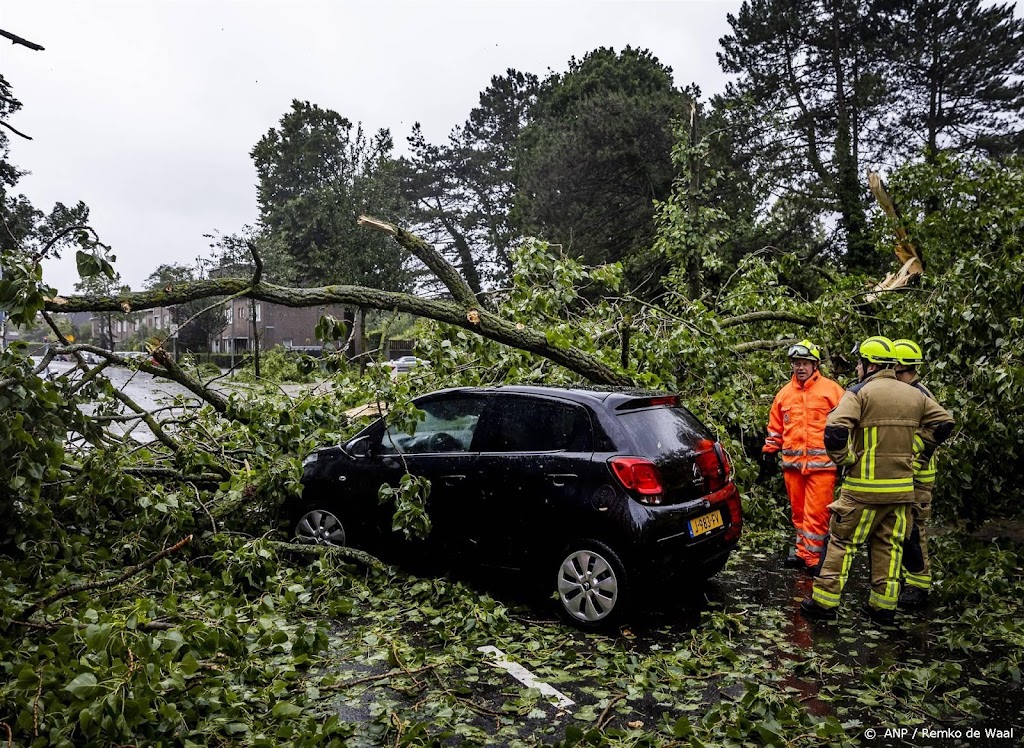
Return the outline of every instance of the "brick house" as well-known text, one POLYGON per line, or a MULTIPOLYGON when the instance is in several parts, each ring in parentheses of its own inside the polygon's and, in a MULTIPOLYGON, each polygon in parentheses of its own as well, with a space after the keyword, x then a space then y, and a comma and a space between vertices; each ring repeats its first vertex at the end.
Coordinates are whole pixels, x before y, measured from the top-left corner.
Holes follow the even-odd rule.
MULTIPOLYGON (((278 345, 288 348, 320 348, 321 344, 314 332, 322 315, 330 315, 340 319, 345 317, 347 307, 340 305, 296 308, 238 297, 225 304, 224 314, 227 323, 224 329, 212 343, 212 353, 243 353, 253 350, 253 338, 258 336, 261 350, 268 350, 278 345)), ((358 315, 354 315, 356 325, 358 325, 358 315)), ((361 337, 357 333, 356 342, 361 337)))

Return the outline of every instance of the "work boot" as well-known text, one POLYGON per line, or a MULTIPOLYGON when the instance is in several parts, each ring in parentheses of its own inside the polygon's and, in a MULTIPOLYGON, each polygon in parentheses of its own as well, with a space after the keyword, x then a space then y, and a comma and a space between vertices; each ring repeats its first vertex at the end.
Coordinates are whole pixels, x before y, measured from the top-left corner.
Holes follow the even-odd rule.
POLYGON ((924 606, 929 601, 929 592, 921 588, 912 586, 905 586, 898 599, 898 607, 908 609, 918 608, 924 606))
POLYGON ((795 548, 790 548, 783 562, 783 566, 786 568, 805 568, 805 562, 797 554, 795 548))
POLYGON ((831 608, 823 606, 812 598, 805 598, 800 605, 800 611, 805 617, 814 619, 829 620, 834 620, 837 615, 836 608, 831 608))
POLYGON ((877 608, 866 602, 862 605, 861 610, 866 616, 879 625, 888 626, 895 626, 895 611, 877 608))

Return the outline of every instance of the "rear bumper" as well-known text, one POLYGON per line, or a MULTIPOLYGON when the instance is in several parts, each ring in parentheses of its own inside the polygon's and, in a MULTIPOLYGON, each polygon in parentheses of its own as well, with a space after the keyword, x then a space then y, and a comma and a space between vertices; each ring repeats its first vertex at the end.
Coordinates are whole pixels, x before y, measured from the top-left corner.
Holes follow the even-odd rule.
POLYGON ((635 548, 635 565, 641 570, 663 575, 672 572, 699 575, 704 567, 713 569, 721 565, 722 560, 737 546, 742 529, 742 514, 739 493, 731 481, 727 486, 698 500, 676 505, 643 507, 643 519, 638 523, 642 540, 635 548), (689 521, 717 511, 721 514, 722 526, 694 536, 689 521))

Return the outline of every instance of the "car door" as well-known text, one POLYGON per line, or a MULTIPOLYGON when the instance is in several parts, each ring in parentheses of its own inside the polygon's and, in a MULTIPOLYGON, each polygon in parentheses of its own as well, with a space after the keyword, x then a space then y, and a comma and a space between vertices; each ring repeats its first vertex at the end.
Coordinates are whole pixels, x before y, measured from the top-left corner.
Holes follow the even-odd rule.
POLYGON ((494 396, 484 414, 474 447, 478 451, 476 476, 478 500, 475 509, 478 520, 470 530, 470 540, 483 562, 496 566, 521 567, 541 553, 549 552, 568 540, 566 522, 577 509, 583 497, 593 452, 593 428, 589 411, 580 404, 523 394, 502 393, 494 396))
POLYGON ((471 450, 478 423, 486 403, 483 395, 470 393, 445 393, 415 402, 424 415, 414 428, 405 429, 389 426, 383 431, 380 445, 376 451, 383 475, 389 476, 387 482, 396 487, 404 472, 429 479, 431 487, 426 507, 433 527, 427 542, 445 552, 460 552, 467 541, 461 529, 466 519, 462 516, 465 506, 471 505, 477 454, 471 450))

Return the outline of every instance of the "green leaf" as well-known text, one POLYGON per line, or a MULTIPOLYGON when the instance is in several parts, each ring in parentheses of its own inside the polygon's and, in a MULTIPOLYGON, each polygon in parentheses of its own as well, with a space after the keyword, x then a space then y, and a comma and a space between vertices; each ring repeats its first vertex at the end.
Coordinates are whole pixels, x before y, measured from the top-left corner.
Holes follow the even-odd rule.
POLYGON ((97 677, 91 673, 82 673, 77 676, 63 688, 74 696, 79 699, 87 699, 94 695, 98 685, 97 677))
POLYGON ((303 710, 301 707, 289 702, 279 702, 271 709, 271 716, 276 717, 282 717, 289 718, 296 717, 302 714, 303 710))

